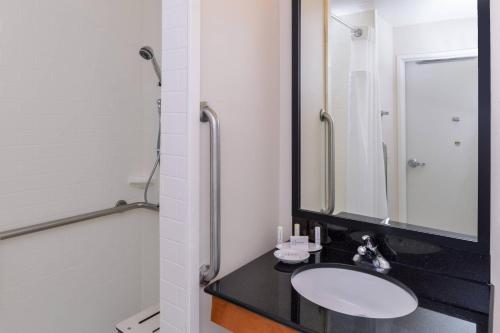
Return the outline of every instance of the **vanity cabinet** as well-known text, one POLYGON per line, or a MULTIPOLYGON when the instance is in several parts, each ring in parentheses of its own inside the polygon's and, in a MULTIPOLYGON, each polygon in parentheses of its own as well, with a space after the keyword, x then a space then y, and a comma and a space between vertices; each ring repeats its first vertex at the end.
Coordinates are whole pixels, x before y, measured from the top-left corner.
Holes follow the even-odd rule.
MULTIPOLYGON (((292 285, 292 276, 299 267, 282 264, 274 257, 272 250, 224 277, 205 287, 204 291, 212 296, 212 321, 234 333, 281 333, 304 332, 333 333, 371 333, 375 332, 408 333, 427 333, 432 332, 455 333, 489 333, 491 290, 489 286, 471 281, 425 272, 396 264, 387 276, 397 280, 412 290, 418 299, 418 308, 410 314, 396 318, 376 319, 353 316, 327 309, 303 297, 292 285)), ((343 252, 325 245, 319 258, 310 257, 302 269, 319 265, 351 265, 353 269, 352 254, 343 252)), ((353 283, 354 289, 358 283, 353 283)))
POLYGON ((296 331, 266 318, 216 297, 212 297, 212 307, 211 318, 213 322, 235 333, 253 333, 257 332, 268 333, 298 333, 296 331))

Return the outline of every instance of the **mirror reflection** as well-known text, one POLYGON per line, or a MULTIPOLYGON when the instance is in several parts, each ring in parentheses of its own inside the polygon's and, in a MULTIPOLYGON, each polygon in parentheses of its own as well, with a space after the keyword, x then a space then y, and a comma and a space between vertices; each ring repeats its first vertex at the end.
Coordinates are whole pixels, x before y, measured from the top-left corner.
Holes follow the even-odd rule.
POLYGON ((400 226, 399 221, 422 231, 471 240, 477 238, 478 74, 477 5, 476 0, 407 0, 403 1, 387 0, 301 0, 301 209, 358 219, 375 218, 377 222, 400 226))

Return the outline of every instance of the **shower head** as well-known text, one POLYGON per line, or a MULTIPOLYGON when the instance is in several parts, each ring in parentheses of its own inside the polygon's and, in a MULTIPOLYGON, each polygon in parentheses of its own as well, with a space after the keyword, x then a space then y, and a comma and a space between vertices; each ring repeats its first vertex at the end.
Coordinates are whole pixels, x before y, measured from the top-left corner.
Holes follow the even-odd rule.
POLYGON ((152 48, 148 46, 144 46, 146 47, 143 47, 139 50, 139 54, 146 60, 152 60, 154 57, 154 53, 152 48))
POLYGON ((153 67, 159 81, 160 86, 161 84, 161 70, 157 61, 155 57, 154 52, 152 48, 148 46, 143 46, 139 51, 140 56, 144 59, 152 62, 153 67))

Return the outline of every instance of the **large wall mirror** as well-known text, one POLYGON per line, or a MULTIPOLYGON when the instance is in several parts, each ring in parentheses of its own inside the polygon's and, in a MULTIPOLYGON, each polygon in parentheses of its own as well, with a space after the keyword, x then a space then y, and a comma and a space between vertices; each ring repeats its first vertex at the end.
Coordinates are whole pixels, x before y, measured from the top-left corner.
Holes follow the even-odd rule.
POLYGON ((481 15, 483 1, 470 0, 296 0, 294 12, 295 63, 294 68, 294 118, 295 188, 297 192, 293 203, 298 211, 351 220, 368 222, 473 242, 478 242, 481 224, 489 224, 489 193, 489 40, 489 15, 481 15))

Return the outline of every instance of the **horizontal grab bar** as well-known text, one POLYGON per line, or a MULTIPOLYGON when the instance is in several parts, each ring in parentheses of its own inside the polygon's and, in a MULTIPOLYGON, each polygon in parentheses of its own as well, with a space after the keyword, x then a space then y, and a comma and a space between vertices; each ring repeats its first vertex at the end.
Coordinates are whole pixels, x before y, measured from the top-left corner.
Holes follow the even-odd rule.
POLYGON ((0 232, 0 240, 4 240, 39 232, 68 225, 84 221, 115 214, 141 208, 155 211, 159 211, 159 206, 155 204, 151 204, 143 202, 130 203, 129 205, 126 201, 121 200, 117 202, 115 207, 92 212, 55 220, 38 224, 18 228, 0 232))

